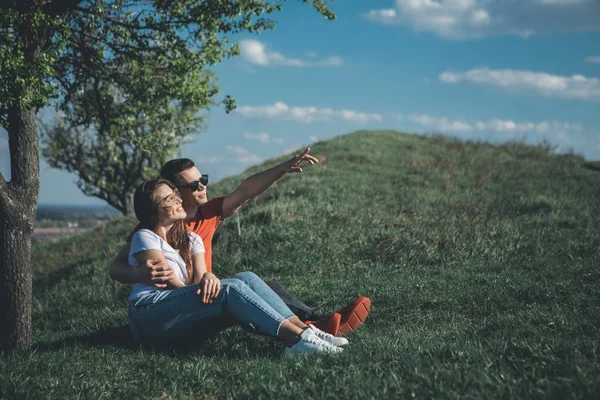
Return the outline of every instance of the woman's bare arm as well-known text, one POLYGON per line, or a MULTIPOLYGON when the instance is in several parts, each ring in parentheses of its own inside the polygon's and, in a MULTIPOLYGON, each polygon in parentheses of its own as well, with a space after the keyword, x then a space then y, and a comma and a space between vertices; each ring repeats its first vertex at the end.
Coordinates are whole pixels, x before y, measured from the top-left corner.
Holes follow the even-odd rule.
POLYGON ((125 284, 140 283, 148 285, 153 285, 158 288, 166 288, 168 283, 174 277, 174 271, 166 262, 163 255, 162 260, 154 259, 149 259, 140 264, 140 268, 132 268, 128 263, 128 257, 130 249, 130 245, 128 242, 121 250, 109 266, 109 276, 113 279, 125 284))
POLYGON ((220 281, 214 274, 207 272, 205 260, 205 253, 196 253, 192 258, 194 273, 194 278, 192 283, 198 283, 198 288, 196 293, 202 297, 202 302, 205 304, 210 304, 218 295, 220 291, 221 285, 220 281))
MULTIPOLYGON (((142 267, 131 268, 136 269, 142 268, 147 262, 151 260, 155 260, 162 265, 168 265, 163 253, 159 250, 145 250, 132 254, 136 260, 142 267)), ((170 279, 166 283, 166 288, 170 289, 174 288, 185 287, 186 285, 173 273, 170 279)))
POLYGON ((191 279, 190 284, 195 284, 199 283, 201 279, 207 271, 205 259, 205 253, 199 253, 192 255, 193 274, 193 278, 191 279))

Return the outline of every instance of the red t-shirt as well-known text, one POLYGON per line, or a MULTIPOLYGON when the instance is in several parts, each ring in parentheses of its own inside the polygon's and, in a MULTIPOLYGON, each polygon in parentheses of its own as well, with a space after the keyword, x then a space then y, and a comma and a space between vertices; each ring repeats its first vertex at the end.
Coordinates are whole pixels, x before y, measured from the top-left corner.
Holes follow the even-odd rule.
POLYGON ((201 237, 205 248, 205 257, 207 272, 212 272, 212 240, 215 232, 219 225, 223 220, 223 204, 224 196, 219 196, 214 198, 213 198, 198 208, 198 211, 195 217, 185 220, 187 230, 195 233, 201 237))

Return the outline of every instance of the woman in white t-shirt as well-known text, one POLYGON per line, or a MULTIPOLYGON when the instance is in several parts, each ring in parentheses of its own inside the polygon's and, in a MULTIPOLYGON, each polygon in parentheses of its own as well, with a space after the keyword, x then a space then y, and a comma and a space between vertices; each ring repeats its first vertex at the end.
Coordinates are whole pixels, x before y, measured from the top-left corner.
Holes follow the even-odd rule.
POLYGON ((251 272, 243 272, 230 279, 220 280, 213 274, 206 271, 203 242, 195 233, 186 231, 184 222, 186 215, 178 190, 171 182, 164 180, 154 180, 143 183, 136 191, 134 197, 134 207, 136 215, 140 222, 140 229, 132 235, 129 264, 136 268, 152 258, 168 264, 175 270, 175 275, 168 283, 167 290, 135 283, 130 299, 129 324, 134 337, 143 345, 169 347, 200 344, 221 330, 236 324, 246 327, 251 327, 261 333, 277 338, 286 344, 285 354, 289 356, 301 353, 338 353, 342 346, 348 343, 346 339, 337 338, 299 320, 283 302, 261 279, 251 272))

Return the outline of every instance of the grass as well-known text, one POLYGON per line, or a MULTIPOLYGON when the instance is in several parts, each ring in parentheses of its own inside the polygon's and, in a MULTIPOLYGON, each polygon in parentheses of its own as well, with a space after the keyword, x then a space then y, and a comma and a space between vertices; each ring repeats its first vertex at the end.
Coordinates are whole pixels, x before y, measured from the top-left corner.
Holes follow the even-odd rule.
MULTIPOLYGON (((123 217, 84 235, 34 248, 34 285, 33 314, 35 343, 33 349, 0 356, 0 398, 154 398, 158 399, 259 398, 513 398, 596 398, 600 393, 600 228, 600 175, 580 167, 584 160, 575 154, 555 155, 547 145, 531 146, 520 143, 498 145, 392 132, 358 132, 315 144, 312 151, 323 163, 283 179, 221 226, 214 240, 214 271, 222 278, 250 269, 266 279, 274 279, 302 299, 324 311, 334 311, 362 294, 371 298, 373 307, 365 326, 348 336, 352 346, 339 356, 284 359, 281 345, 267 338, 254 336, 234 327, 195 351, 165 353, 142 350, 119 337, 127 320, 127 286, 110 281, 105 270, 136 221, 123 217)), ((210 186, 211 195, 229 193, 247 176, 282 160, 274 159, 210 186)))

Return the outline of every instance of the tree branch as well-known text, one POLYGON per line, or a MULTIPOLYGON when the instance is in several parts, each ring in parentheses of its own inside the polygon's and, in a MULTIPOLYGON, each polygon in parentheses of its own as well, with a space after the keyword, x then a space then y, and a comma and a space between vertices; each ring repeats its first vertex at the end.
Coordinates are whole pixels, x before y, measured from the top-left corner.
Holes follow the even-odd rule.
MULTIPOLYGON (((85 31, 81 29, 71 28, 72 32, 79 34, 88 38, 86 42, 95 43, 101 43, 105 45, 117 54, 130 56, 132 57, 138 53, 147 52, 165 51, 170 48, 167 46, 156 46, 152 47, 144 46, 137 46, 133 44, 124 42, 120 43, 112 42, 104 38, 85 31), (132 50, 135 53, 131 53, 132 50)), ((153 36, 149 35, 145 37, 140 36, 139 39, 151 40, 153 36)))
POLYGON ((0 202, 2 202, 2 204, 6 203, 8 199, 8 185, 4 178, 2 173, 0 171, 0 202))
POLYGON ((48 14, 53 15, 63 15, 78 8, 79 3, 83 0, 65 0, 61 1, 51 0, 46 0, 39 4, 41 8, 45 10, 48 14))
POLYGON ((3 104, 0 103, 0 126, 5 127, 8 122, 8 112, 7 107, 3 104))

